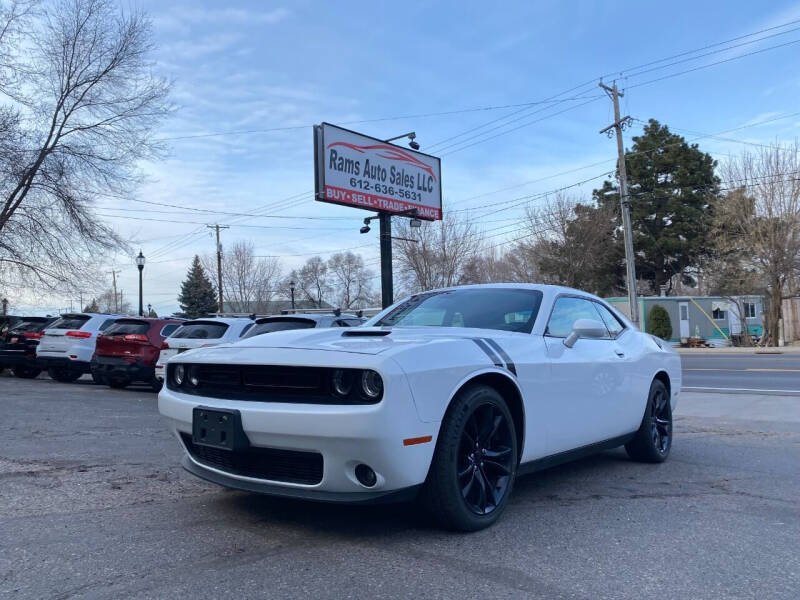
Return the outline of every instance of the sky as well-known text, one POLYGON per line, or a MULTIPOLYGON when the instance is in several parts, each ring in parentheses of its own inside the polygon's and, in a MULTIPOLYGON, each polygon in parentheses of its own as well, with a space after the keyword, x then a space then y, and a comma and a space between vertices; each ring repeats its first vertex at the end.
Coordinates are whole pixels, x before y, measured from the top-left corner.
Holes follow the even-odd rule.
MULTIPOLYGON (((193 255, 215 251, 209 223, 231 225, 222 234, 223 245, 251 239, 259 256, 280 256, 285 273, 315 254, 326 257, 344 248, 361 253, 378 278, 378 228, 363 236, 358 232, 366 211, 314 202, 312 125, 326 120, 382 139, 415 130, 422 151, 442 157, 443 211, 467 210, 494 245, 517 237, 524 205, 543 201, 537 195, 595 177, 568 192, 584 200, 614 167, 616 143, 598 131, 613 121, 612 104, 597 86, 601 76, 623 88, 622 113, 644 121, 653 117, 722 160, 749 147, 744 142, 769 143, 794 141, 800 128, 800 36, 800 10, 798 2, 596 2, 592 1, 448 2, 347 2, 170 1, 140 0, 139 5, 151 16, 156 43, 155 70, 174 81, 172 99, 177 109, 158 134, 169 147, 165 159, 141 165, 148 179, 135 198, 183 207, 173 208, 137 202, 98 201, 97 214, 129 241, 131 253, 108 256, 108 269, 120 269, 118 284, 130 301, 137 300, 138 276, 133 257, 141 249, 146 258, 143 299, 162 315, 177 310, 177 295, 193 255), (715 44, 774 27, 780 27, 722 45, 715 44), (219 213, 259 213, 270 217, 250 217, 219 213), (702 134, 717 134, 737 141, 706 137, 702 134)), ((78 307, 78 298, 50 298, 25 308, 41 312, 78 307)), ((627 147, 642 127, 639 122, 625 133, 627 147)))

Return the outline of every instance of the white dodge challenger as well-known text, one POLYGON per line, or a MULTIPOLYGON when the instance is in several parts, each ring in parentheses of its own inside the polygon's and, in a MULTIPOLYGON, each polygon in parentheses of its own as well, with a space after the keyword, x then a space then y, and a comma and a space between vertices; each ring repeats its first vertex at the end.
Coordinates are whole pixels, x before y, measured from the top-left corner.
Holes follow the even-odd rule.
POLYGON ((333 502, 393 501, 418 497, 439 522, 450 529, 472 531, 491 525, 504 511, 516 476, 622 444, 632 459, 659 463, 668 457, 672 441, 672 414, 681 385, 680 357, 664 342, 640 331, 600 298, 569 288, 528 284, 495 284, 448 288, 417 294, 398 302, 358 328, 298 330, 253 337, 237 343, 185 352, 169 360, 165 386, 159 396, 159 408, 185 449, 184 468, 204 479, 233 489, 333 502))

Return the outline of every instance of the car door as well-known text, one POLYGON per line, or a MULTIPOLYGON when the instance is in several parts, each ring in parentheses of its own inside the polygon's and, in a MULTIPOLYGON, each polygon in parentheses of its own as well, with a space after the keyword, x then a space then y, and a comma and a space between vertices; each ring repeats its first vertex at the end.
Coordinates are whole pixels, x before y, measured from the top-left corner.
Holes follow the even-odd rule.
POLYGON ((601 339, 580 339, 570 348, 564 344, 564 340, 572 330, 574 322, 579 319, 590 319, 603 322, 594 302, 588 298, 563 294, 555 300, 545 331, 545 342, 551 367, 551 376, 548 388, 553 404, 547 426, 548 453, 554 454, 605 440, 614 437, 616 413, 623 391, 624 369, 615 340, 609 334, 601 339))

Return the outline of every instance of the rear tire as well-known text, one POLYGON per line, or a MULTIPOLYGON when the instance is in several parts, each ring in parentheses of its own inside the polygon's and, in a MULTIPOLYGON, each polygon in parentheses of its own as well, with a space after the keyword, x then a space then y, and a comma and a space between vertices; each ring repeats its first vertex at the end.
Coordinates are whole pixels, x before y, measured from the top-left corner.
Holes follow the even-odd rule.
POLYGON ((41 369, 36 368, 32 367, 16 366, 12 370, 14 375, 19 378, 32 379, 37 377, 41 373, 41 369))
POLYGON ((661 463, 668 457, 672 442, 672 418, 670 398, 665 385, 659 380, 654 380, 651 385, 646 408, 640 427, 632 440, 625 444, 626 451, 631 459, 642 462, 661 463))
POLYGON ((108 382, 105 376, 98 374, 92 373, 91 375, 94 383, 100 385, 108 385, 108 382))
POLYGON ((163 386, 163 381, 157 378, 154 378, 151 383, 151 387, 154 392, 159 393, 163 386))
POLYGON ((110 377, 107 382, 108 386, 114 389, 124 389, 130 384, 130 380, 125 378, 118 378, 110 377))
POLYGON ((480 530, 494 524, 501 516, 512 490, 518 462, 517 438, 512 417, 505 401, 495 389, 484 385, 472 385, 459 392, 449 407, 441 426, 433 458, 423 490, 422 500, 437 524, 452 530, 468 532, 480 530))
POLYGON ((50 368, 48 371, 48 375, 54 380, 65 383, 71 383, 79 379, 83 374, 79 371, 75 371, 63 368, 50 368))

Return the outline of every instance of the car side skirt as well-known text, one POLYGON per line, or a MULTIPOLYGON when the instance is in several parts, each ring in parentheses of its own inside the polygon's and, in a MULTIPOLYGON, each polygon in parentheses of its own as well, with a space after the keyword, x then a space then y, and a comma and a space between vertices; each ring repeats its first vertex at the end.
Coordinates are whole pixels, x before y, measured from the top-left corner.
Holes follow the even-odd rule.
POLYGON ((387 504, 405 502, 413 500, 419 495, 422 484, 391 491, 337 492, 286 487, 274 484, 243 480, 226 476, 212 470, 206 469, 192 461, 188 456, 184 455, 182 465, 185 470, 198 477, 215 484, 228 488, 274 496, 331 503, 364 504, 387 504))
POLYGON ((520 464, 517 471, 517 475, 525 475, 546 469, 589 456, 602 451, 618 447, 625 444, 635 436, 636 432, 631 433, 566 451, 544 457, 520 464))

